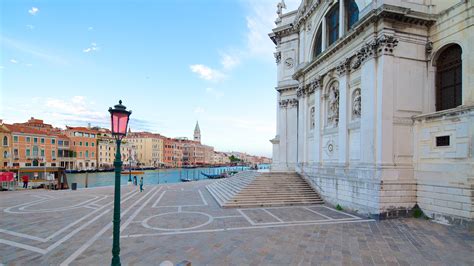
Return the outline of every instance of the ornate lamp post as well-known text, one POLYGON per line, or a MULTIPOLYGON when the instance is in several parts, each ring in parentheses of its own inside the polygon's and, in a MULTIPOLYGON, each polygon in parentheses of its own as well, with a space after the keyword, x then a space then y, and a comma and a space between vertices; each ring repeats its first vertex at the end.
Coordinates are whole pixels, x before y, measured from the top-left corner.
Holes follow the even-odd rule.
POLYGON ((127 111, 121 100, 120 100, 118 105, 115 105, 113 109, 109 107, 109 111, 111 115, 111 120, 112 134, 116 140, 116 152, 114 164, 115 170, 115 182, 114 203, 113 226, 113 237, 112 260, 111 265, 121 265, 120 258, 120 245, 119 241, 120 229, 120 207, 121 170, 122 164, 120 147, 122 138, 126 136, 128 123, 131 110, 127 111))

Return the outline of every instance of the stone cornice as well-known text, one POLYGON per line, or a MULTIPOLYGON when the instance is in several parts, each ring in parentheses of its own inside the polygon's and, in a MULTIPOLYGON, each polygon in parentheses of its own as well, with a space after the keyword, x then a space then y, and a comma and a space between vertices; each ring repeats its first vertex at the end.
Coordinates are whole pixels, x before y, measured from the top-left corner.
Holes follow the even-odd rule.
POLYGON ((451 109, 440 111, 439 111, 432 113, 417 115, 411 118, 415 121, 430 120, 438 118, 448 118, 458 116, 463 114, 466 113, 474 112, 474 105, 468 105, 464 106, 461 106, 451 109))
POLYGON ((275 45, 278 45, 280 42, 282 37, 287 36, 291 34, 296 32, 294 29, 293 25, 291 22, 290 24, 284 25, 280 27, 278 27, 272 30, 272 33, 269 34, 270 39, 272 40, 275 45))
POLYGON ((303 98, 312 94, 317 90, 322 88, 323 86, 323 80, 321 76, 318 76, 316 77, 306 84, 300 84, 297 91, 297 96, 298 98, 303 97, 303 98))
POLYGON ((277 89, 275 90, 281 93, 284 92, 293 90, 297 90, 298 88, 298 86, 292 85, 290 86, 286 86, 278 87, 274 88, 277 89))
POLYGON ((300 7, 303 9, 299 10, 298 9, 298 13, 293 23, 295 28, 298 29, 301 25, 305 23, 305 22, 317 9, 323 2, 330 2, 326 0, 315 0, 308 9, 304 6, 300 7))
POLYGON ((435 22, 436 16, 434 15, 411 11, 410 9, 388 5, 382 5, 380 8, 373 10, 361 19, 354 28, 343 37, 327 48, 324 52, 319 55, 311 62, 298 67, 298 68, 293 75, 293 79, 297 79, 301 76, 307 73, 319 65, 344 47, 351 41, 361 34, 366 27, 382 19, 392 19, 403 22, 419 25, 431 26, 435 22))

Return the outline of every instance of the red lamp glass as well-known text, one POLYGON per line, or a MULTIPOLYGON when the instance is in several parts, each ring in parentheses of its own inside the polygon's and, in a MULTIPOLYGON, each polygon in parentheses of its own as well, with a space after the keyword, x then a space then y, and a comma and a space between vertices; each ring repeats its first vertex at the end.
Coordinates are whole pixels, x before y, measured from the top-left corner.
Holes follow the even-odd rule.
POLYGON ((123 104, 122 106, 122 101, 120 100, 118 105, 115 105, 113 109, 109 107, 109 111, 111 115, 111 126, 112 134, 115 138, 120 139, 121 139, 126 136, 129 119, 129 117, 132 112, 131 110, 127 111, 125 106, 123 104))

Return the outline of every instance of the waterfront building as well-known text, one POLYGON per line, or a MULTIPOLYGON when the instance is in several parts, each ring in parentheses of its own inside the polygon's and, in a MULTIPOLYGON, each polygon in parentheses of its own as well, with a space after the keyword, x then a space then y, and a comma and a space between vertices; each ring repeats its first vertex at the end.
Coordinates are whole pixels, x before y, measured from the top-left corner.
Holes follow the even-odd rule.
POLYGON ((70 140, 69 144, 74 152, 74 156, 75 158, 74 162, 73 169, 78 170, 97 170, 97 138, 98 130, 93 128, 87 127, 75 127, 67 126, 65 132, 67 137, 68 136, 70 140))
POLYGON ((182 139, 181 143, 183 144, 183 165, 186 166, 196 166, 204 164, 204 152, 200 143, 191 140, 187 140, 183 141, 182 139))
POLYGON ((1 140, 0 147, 0 168, 12 167, 13 165, 12 150, 11 151, 12 142, 12 138, 11 131, 4 125, 2 120, 0 120, 0 142, 1 140))
POLYGON ((177 141, 174 139, 165 137, 163 140, 163 160, 165 167, 179 168, 182 166, 183 154, 183 145, 181 145, 179 141, 177 141))
POLYGON ((74 165, 75 159, 74 154, 75 154, 72 146, 69 137, 64 134, 57 132, 52 132, 52 135, 55 135, 57 138, 57 158, 59 163, 58 167, 59 166, 66 169, 67 170, 72 170, 74 169, 74 165))
POLYGON ((213 154, 213 156, 211 164, 214 165, 228 165, 230 162, 229 156, 226 153, 222 152, 215 151, 213 154))
MULTIPOLYGON (((98 133, 97 134, 97 165, 98 169, 113 169, 114 167, 113 163, 114 163, 116 152, 116 142, 109 129, 101 128, 97 128, 98 133)), ((124 139, 121 143, 121 159, 123 163, 123 167, 130 167, 128 166, 137 167, 134 159, 135 155, 135 151, 130 140, 124 139)))
POLYGON ((205 165, 209 165, 213 164, 214 154, 214 147, 207 145, 200 144, 203 152, 203 164, 205 165))
POLYGON ((125 139, 126 141, 131 143, 136 154, 135 158, 138 165, 148 167, 160 167, 164 165, 163 158, 163 141, 164 137, 158 134, 147 132, 130 132, 125 139))
POLYGON ((270 141, 273 145, 272 171, 296 171, 309 180, 327 202, 377 217, 388 217, 408 214, 416 204, 430 217, 460 223, 472 223, 474 216, 473 192, 474 184, 473 139, 474 129, 474 54, 468 51, 474 51, 473 1, 455 0, 408 1, 400 0, 380 0, 374 1, 342 0, 336 1, 304 0, 298 9, 284 14, 279 6, 276 26, 269 36, 276 46, 275 56, 277 67, 277 135, 270 141))
POLYGON ((9 144, 11 148, 11 167, 18 167, 41 166, 55 167, 58 166, 57 155, 57 143, 58 137, 54 134, 31 127, 24 126, 20 124, 2 124, 11 132, 11 144, 9 144))

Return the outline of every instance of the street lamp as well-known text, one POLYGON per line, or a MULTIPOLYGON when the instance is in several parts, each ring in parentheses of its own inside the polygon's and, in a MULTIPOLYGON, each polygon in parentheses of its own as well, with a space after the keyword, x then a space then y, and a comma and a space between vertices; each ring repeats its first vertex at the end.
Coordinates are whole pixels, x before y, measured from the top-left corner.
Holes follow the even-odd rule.
POLYGON ((114 203, 113 226, 113 237, 112 260, 111 265, 121 265, 120 260, 120 245, 119 241, 120 229, 120 200, 121 174, 121 170, 122 164, 120 147, 122 138, 126 136, 129 117, 132 111, 127 111, 121 100, 120 100, 118 105, 115 105, 113 109, 109 107, 109 111, 111 115, 111 122, 112 134, 116 140, 116 152, 114 164, 115 170, 115 182, 114 203))

